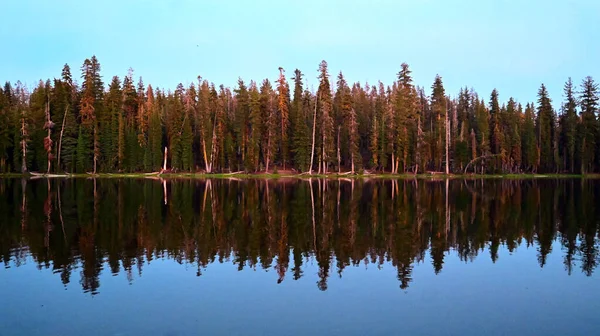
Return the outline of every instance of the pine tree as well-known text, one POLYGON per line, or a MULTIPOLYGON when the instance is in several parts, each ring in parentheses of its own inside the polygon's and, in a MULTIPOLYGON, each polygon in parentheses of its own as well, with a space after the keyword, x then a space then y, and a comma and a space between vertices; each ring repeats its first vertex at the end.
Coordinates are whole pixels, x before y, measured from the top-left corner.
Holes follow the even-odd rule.
POLYGON ((570 77, 565 84, 563 92, 564 92, 565 100, 562 106, 562 114, 560 118, 560 127, 561 131, 560 140, 560 144, 562 149, 561 153, 564 160, 563 166, 568 172, 573 173, 576 171, 575 162, 575 155, 576 135, 578 119, 576 110, 577 104, 574 94, 572 81, 570 77))
POLYGON ((100 149, 97 114, 101 114, 103 94, 103 85, 100 75, 100 65, 94 55, 91 59, 86 59, 81 69, 83 82, 82 89, 82 97, 80 101, 80 115, 82 128, 80 128, 80 135, 78 139, 78 149, 77 153, 78 159, 78 165, 80 169, 88 169, 89 165, 87 163, 91 161, 94 175, 96 172, 100 154, 100 149))
POLYGON ((123 143, 120 146, 120 135, 124 135, 120 131, 124 125, 120 125, 123 97, 120 79, 116 76, 114 76, 109 86, 108 92, 105 97, 105 106, 103 115, 99 119, 99 127, 101 128, 100 143, 102 149, 101 153, 102 165, 106 171, 111 171, 116 168, 123 169, 124 149, 123 143))
POLYGON ((500 108, 498 98, 498 93, 496 89, 494 89, 491 94, 490 99, 489 116, 490 114, 490 139, 489 141, 492 154, 500 154, 501 152, 503 139, 502 138, 502 128, 500 122, 500 108))
POLYGON ((180 83, 174 93, 169 95, 166 99, 167 106, 166 113, 166 126, 168 145, 171 161, 171 167, 175 170, 182 170, 182 151, 181 138, 185 115, 183 103, 184 95, 184 86, 180 83))
MULTIPOLYGON (((337 107, 336 111, 339 115, 340 123, 340 127, 343 127, 348 138, 346 141, 348 150, 347 157, 350 162, 351 173, 355 173, 356 169, 361 167, 361 159, 359 151, 359 145, 358 122, 356 112, 353 107, 351 91, 342 73, 340 72, 337 83, 337 91, 335 96, 335 100, 337 107)), ((338 151, 342 151, 340 147, 338 144, 338 151)), ((337 166, 341 166, 339 162, 337 166)))
POLYGON ((445 144, 446 134, 445 129, 446 125, 447 105, 444 88, 441 77, 437 75, 431 88, 432 88, 431 102, 432 116, 434 120, 435 126, 432 131, 431 137, 432 143, 431 143, 433 163, 434 169, 441 170, 444 156, 443 151, 445 144))
POLYGON ((75 117, 77 105, 77 89, 72 81, 72 77, 69 66, 65 64, 62 71, 61 80, 55 80, 54 94, 55 98, 55 109, 58 113, 58 120, 61 120, 57 146, 57 169, 69 172, 75 172, 76 150, 79 128, 75 117))
POLYGON ((260 148, 263 129, 264 128, 263 124, 261 108, 261 96, 256 84, 253 80, 250 84, 249 94, 250 92, 250 124, 249 147, 247 158, 246 167, 253 171, 258 171, 260 163, 260 148))
POLYGON ((536 172, 538 164, 539 158, 538 153, 538 149, 536 137, 534 109, 533 104, 528 103, 525 110, 525 118, 523 126, 522 135, 522 159, 525 171, 532 172, 536 172))
POLYGON ((289 141, 288 137, 289 121, 289 87, 284 74, 284 69, 279 67, 280 74, 277 85, 277 96, 278 102, 277 104, 278 114, 280 121, 280 132, 279 136, 280 146, 279 152, 280 152, 283 169, 286 170, 286 164, 289 158, 289 141))
POLYGON ((185 171, 191 171, 193 168, 193 154, 192 152, 193 136, 191 124, 191 120, 194 113, 194 108, 197 103, 195 100, 197 95, 194 85, 192 84, 185 93, 184 100, 184 112, 182 124, 179 133, 180 138, 182 169, 185 171))
POLYGON ((40 80, 37 86, 30 95, 29 99, 28 120, 29 118, 28 133, 29 137, 28 152, 28 156, 31 158, 29 170, 38 171, 46 171, 46 159, 48 154, 46 148, 45 149, 47 131, 44 127, 46 123, 46 115, 49 99, 49 86, 47 90, 45 83, 40 80))
POLYGON ((9 172, 9 163, 10 159, 8 156, 8 151, 12 146, 11 136, 10 131, 13 127, 11 117, 11 107, 12 109, 10 98, 11 98, 10 85, 7 81, 4 89, 0 87, 0 173, 9 172))
MULTIPOLYGON (((417 98, 415 89, 412 83, 411 71, 407 63, 402 63, 400 72, 397 74, 398 78, 398 85, 395 102, 395 120, 393 124, 395 127, 395 135, 396 161, 401 160, 403 164, 403 171, 406 172, 406 166, 412 162, 409 158, 409 155, 412 151, 411 143, 413 143, 416 136, 417 98)), ((398 172, 398 164, 394 164, 393 174, 398 172)))
POLYGON ((322 61, 319 66, 319 81, 320 81, 317 93, 318 99, 317 107, 318 111, 318 123, 320 127, 320 158, 319 171, 326 173, 334 151, 334 136, 332 112, 333 112, 332 103, 332 96, 327 65, 327 61, 322 61))
MULTIPOLYGON (((142 78, 140 77, 138 82, 137 91, 137 114, 136 118, 137 126, 137 140, 139 147, 139 153, 138 157, 137 168, 143 170, 147 169, 148 142, 149 118, 149 112, 146 103, 145 89, 142 78)), ((193 138, 190 142, 190 147, 192 144, 193 138)))
POLYGON ((28 156, 28 152, 30 144, 30 114, 28 106, 29 97, 29 93, 20 81, 17 81, 14 94, 15 100, 14 119, 16 120, 13 138, 14 147, 13 152, 13 167, 22 173, 26 173, 31 163, 31 156, 28 156))
POLYGON ((579 146, 581 153, 581 173, 594 172, 594 163, 598 160, 596 150, 597 145, 598 129, 599 129, 596 115, 598 111, 598 86, 591 77, 587 76, 583 81, 581 85, 580 101, 581 115, 581 128, 579 146))
POLYGON ((248 89, 241 77, 238 81, 238 87, 235 91, 236 106, 235 117, 235 138, 242 165, 244 166, 244 170, 248 170, 250 168, 246 164, 248 152, 248 147, 250 132, 250 97, 248 89))
POLYGON ((473 130, 470 125, 469 115, 471 108, 471 99, 469 91, 465 88, 461 88, 456 109, 457 119, 457 124, 456 126, 459 130, 457 137, 455 137, 453 153, 454 153, 455 165, 462 173, 465 165, 470 161, 469 156, 472 156, 473 149, 476 151, 476 143, 472 144, 470 137, 469 129, 473 132, 473 136, 475 135, 473 130))
POLYGON ((260 101, 261 119, 264 126, 264 130, 261 142, 261 146, 265 168, 265 172, 269 172, 269 166, 273 163, 273 159, 276 149, 278 138, 278 126, 274 94, 270 81, 266 79, 264 79, 260 89, 260 101))
POLYGON ((540 168, 545 172, 552 172, 555 166, 554 157, 555 118, 550 98, 549 97, 545 85, 542 84, 538 92, 538 118, 537 125, 538 141, 540 149, 540 168))
POLYGON ((213 85, 209 85, 208 81, 204 80, 199 85, 198 114, 198 119, 195 123, 197 126, 200 138, 200 145, 202 153, 202 160, 204 163, 206 173, 212 173, 216 152, 216 145, 217 131, 216 127, 217 121, 217 95, 213 85))
POLYGON ((139 102, 133 78, 133 70, 130 68, 123 81, 122 88, 123 99, 122 102, 122 112, 124 125, 122 125, 124 136, 124 148, 122 148, 124 155, 123 163, 125 170, 132 172, 138 170, 141 156, 140 153, 140 148, 138 140, 138 131, 136 126, 136 122, 138 114, 138 104, 139 102))
POLYGON ((308 91, 304 92, 302 79, 303 75, 301 71, 296 69, 294 73, 294 97, 292 102, 291 113, 294 117, 294 121, 291 126, 293 141, 292 151, 296 168, 300 171, 303 172, 307 171, 310 159, 310 135, 308 111, 312 111, 311 106, 312 101, 310 93, 308 91))
POLYGON ((522 163, 521 142, 521 135, 520 114, 521 106, 517 107, 516 101, 511 97, 506 108, 506 125, 504 126, 505 132, 504 138, 505 140, 505 147, 508 154, 507 160, 508 166, 512 172, 518 170, 522 163))
POLYGON ((480 152, 480 156, 484 156, 489 155, 490 151, 490 146, 489 139, 490 133, 489 122, 490 118, 488 110, 485 105, 483 100, 479 101, 477 96, 473 96, 476 119, 476 127, 477 141, 479 144, 480 152))
POLYGON ((162 151, 162 127, 160 109, 158 102, 155 101, 155 95, 150 84, 148 86, 146 94, 147 98, 146 105, 146 110, 149 115, 149 122, 148 139, 147 154, 145 157, 145 165, 147 170, 157 171, 161 167, 162 151))

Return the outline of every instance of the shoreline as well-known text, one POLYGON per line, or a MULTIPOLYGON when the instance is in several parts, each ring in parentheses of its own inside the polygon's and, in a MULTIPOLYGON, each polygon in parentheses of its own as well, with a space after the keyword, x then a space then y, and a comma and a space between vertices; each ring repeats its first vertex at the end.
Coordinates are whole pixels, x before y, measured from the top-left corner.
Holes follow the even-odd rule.
POLYGON ((117 173, 79 174, 40 174, 0 173, 0 178, 28 178, 32 179, 43 178, 101 178, 105 179, 114 178, 133 178, 156 179, 308 179, 312 178, 329 179, 397 179, 401 180, 418 179, 427 179, 431 180, 442 179, 550 179, 565 179, 569 178, 590 179, 600 179, 600 174, 447 174, 393 174, 389 173, 373 174, 339 174, 335 173, 329 174, 291 174, 287 173, 283 174, 271 173, 216 173, 212 174, 198 173, 170 173, 160 174, 138 173, 117 173))

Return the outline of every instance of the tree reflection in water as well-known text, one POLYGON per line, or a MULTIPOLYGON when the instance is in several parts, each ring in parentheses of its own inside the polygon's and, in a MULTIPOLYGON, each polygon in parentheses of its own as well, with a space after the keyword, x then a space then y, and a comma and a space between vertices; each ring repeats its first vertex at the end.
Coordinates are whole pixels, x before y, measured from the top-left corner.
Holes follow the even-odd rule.
POLYGON ((422 263, 430 254, 434 273, 442 272, 445 258, 451 249, 462 261, 471 261, 486 249, 492 261, 497 261, 499 246, 505 246, 511 253, 520 245, 535 246, 540 267, 544 267, 555 240, 561 243, 565 270, 570 274, 578 269, 588 276, 592 275, 598 263, 598 227, 600 208, 595 207, 600 181, 575 179, 501 180, 356 180, 352 179, 260 180, 65 179, 35 180, 3 179, 0 184, 0 255, 6 267, 21 266, 29 256, 42 268, 52 269, 66 286, 71 280, 74 271, 79 270, 80 284, 85 292, 98 294, 100 273, 125 274, 130 282, 154 259, 169 259, 197 266, 198 277, 213 263, 232 263, 239 270, 250 268, 274 269, 278 276, 277 283, 303 278, 304 263, 314 259, 319 269, 317 287, 325 291, 332 272, 341 278, 345 268, 363 263, 380 266, 387 262, 394 266, 402 289, 410 287, 414 263, 422 263))

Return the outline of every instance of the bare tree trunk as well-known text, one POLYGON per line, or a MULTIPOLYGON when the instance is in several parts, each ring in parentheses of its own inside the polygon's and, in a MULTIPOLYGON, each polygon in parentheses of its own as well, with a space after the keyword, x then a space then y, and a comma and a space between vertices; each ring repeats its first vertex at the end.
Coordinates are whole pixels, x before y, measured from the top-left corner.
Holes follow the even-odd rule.
POLYGON ((313 120, 312 144, 311 151, 311 157, 310 161, 309 174, 312 174, 312 171, 314 159, 315 148, 316 128, 317 104, 318 106, 318 95, 316 98, 314 111, 313 120))
POLYGON ((163 166, 162 171, 166 171, 167 169, 167 157, 168 149, 165 145, 164 152, 163 166))
POLYGON ((61 152, 62 144, 62 140, 64 131, 65 123, 68 109, 68 105, 67 107, 64 114, 59 139, 57 158, 57 168, 60 169, 61 152))
POLYGON ((218 115, 216 114, 215 113, 214 123, 213 121, 212 140, 211 147, 210 162, 207 167, 207 173, 211 173, 212 172, 212 168, 213 160, 216 150, 216 144, 217 136, 216 132, 217 126, 217 119, 218 115))
POLYGON ((394 151, 392 151, 391 166, 391 173, 394 174, 395 174, 395 155, 394 151))
POLYGON ((211 168, 208 159, 206 149, 206 145, 204 137, 202 140, 203 155, 205 163, 205 169, 207 173, 210 173, 211 168))

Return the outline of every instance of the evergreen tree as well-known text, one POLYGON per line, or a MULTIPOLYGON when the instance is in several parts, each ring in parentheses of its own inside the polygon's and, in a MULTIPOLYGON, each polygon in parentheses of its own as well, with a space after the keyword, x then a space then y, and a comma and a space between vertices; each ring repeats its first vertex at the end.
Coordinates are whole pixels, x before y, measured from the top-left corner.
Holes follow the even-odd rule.
POLYGON ((11 95, 10 88, 10 84, 7 82, 5 86, 6 89, 0 88, 0 173, 8 172, 10 159, 8 156, 9 150, 12 146, 11 131, 12 127, 11 108, 11 103, 10 99, 11 95))
POLYGON ((55 79, 54 91, 53 94, 54 98, 53 109, 56 113, 58 126, 57 131, 56 151, 57 163, 57 170, 61 171, 74 172, 75 168, 77 139, 79 131, 76 119, 77 97, 77 89, 73 83, 70 68, 66 63, 62 69, 61 79, 55 79))
MULTIPOLYGON (((489 110, 490 120, 490 138, 489 142, 492 155, 498 155, 501 159, 495 158, 492 162, 506 162, 506 151, 504 147, 504 138, 502 120, 502 116, 503 112, 499 105, 498 97, 498 93, 496 89, 494 89, 491 94, 490 99, 490 106, 489 110)), ((498 165, 494 165, 494 169, 498 169, 498 165)))
POLYGON ((191 120, 194 112, 194 106, 198 103, 195 101, 197 94, 193 83, 186 92, 184 98, 185 103, 184 110, 184 114, 181 129, 179 135, 180 139, 182 168, 185 171, 191 171, 193 168, 193 154, 192 152, 193 136, 191 124, 191 120))
POLYGON ((560 148, 562 149, 561 154, 564 159, 563 167, 569 172, 573 174, 576 170, 575 161, 575 155, 576 135, 578 119, 576 110, 577 104, 573 89, 573 84, 570 77, 565 84, 563 92, 565 99, 562 105, 562 113, 560 117, 560 127, 561 131, 560 138, 560 148))
POLYGON ((258 171, 260 164, 260 150, 263 128, 264 128, 263 124, 261 108, 261 96, 256 84, 253 80, 250 84, 250 124, 249 147, 247 158, 245 165, 252 171, 258 171))
POLYGON ((539 159, 539 155, 536 135, 534 109, 533 104, 528 103, 526 107, 525 112, 521 143, 522 145, 522 159, 525 171, 535 173, 537 170, 539 159))
POLYGON ((506 163, 511 172, 518 171, 518 170, 522 163, 520 121, 520 107, 518 107, 516 101, 511 97, 508 102, 506 109, 504 132, 504 137, 505 141, 504 148, 506 148, 507 156, 506 163))
POLYGON ((84 169, 86 170, 91 166, 94 174, 96 172, 100 154, 100 148, 97 115, 101 114, 102 108, 103 91, 104 91, 100 75, 100 65, 94 55, 91 59, 86 59, 81 69, 83 82, 82 87, 82 96, 80 102, 80 113, 81 125, 77 148, 77 157, 78 165, 81 173, 84 169), (91 161, 91 165, 87 164, 91 161))
POLYGON ((235 133, 236 144, 242 165, 244 166, 243 170, 248 170, 249 168, 246 163, 248 152, 248 147, 250 132, 250 97, 248 89, 241 77, 238 81, 238 87, 235 91, 236 106, 234 131, 235 133))
POLYGON ((288 132, 290 119, 289 121, 289 87, 284 74, 284 69, 279 67, 280 74, 277 85, 277 98, 278 102, 277 104, 278 116, 280 120, 280 131, 279 138, 280 146, 279 150, 284 171, 286 168, 286 164, 289 158, 289 145, 288 132))
POLYGON ((319 66, 319 85, 317 93, 318 99, 317 105, 318 113, 318 124, 320 128, 320 153, 319 151, 320 160, 319 171, 326 173, 334 151, 334 136, 332 112, 333 112, 332 104, 332 95, 329 81, 328 66, 326 61, 322 61, 319 66))
POLYGON ((127 75, 123 80, 122 89, 123 98, 122 103, 122 113, 123 123, 121 126, 124 139, 121 150, 123 151, 123 165, 125 170, 132 172, 139 169, 139 164, 141 161, 140 148, 138 138, 138 131, 136 126, 136 122, 138 119, 138 106, 139 102, 133 78, 133 70, 130 68, 127 75))
POLYGON ((123 98, 120 79, 116 76, 114 76, 109 86, 108 92, 105 97, 105 106, 103 115, 99 119, 99 126, 102 130, 100 137, 101 155, 103 170, 110 171, 116 168, 121 169, 123 168, 124 149, 119 141, 120 135, 120 120, 123 98))
POLYGON ((538 141, 540 149, 540 169, 544 172, 551 172, 555 169, 554 154, 555 120, 554 113, 545 85, 542 84, 538 92, 538 105, 537 109, 538 113, 538 119, 536 124, 538 136, 538 141))
POLYGON ((145 164, 146 170, 150 170, 155 171, 161 167, 162 156, 162 127, 160 109, 158 102, 155 101, 155 95, 150 84, 148 86, 146 94, 147 98, 146 105, 146 110, 149 115, 149 121, 148 140, 147 153, 145 157, 145 164))
MULTIPOLYGON (((137 141, 139 146, 137 160, 138 158, 137 169, 142 170, 147 169, 148 143, 149 117, 149 112, 147 108, 145 92, 146 90, 144 86, 142 78, 140 76, 137 87, 137 120, 136 118, 137 125, 137 141)), ((190 142, 190 147, 192 144, 193 138, 190 142)))
MULTIPOLYGON (((416 136, 417 100, 416 92, 412 82, 411 71, 407 63, 402 63, 400 72, 397 74, 398 78, 398 85, 395 98, 395 119, 394 123, 396 156, 396 160, 400 160, 403 164, 403 171, 406 172, 406 166, 412 163, 409 154, 414 151, 412 144, 416 136)), ((398 164, 394 164, 393 172, 398 173, 398 164)))
POLYGON ((303 172, 307 171, 310 159, 310 134, 309 119, 307 111, 311 111, 312 97, 308 91, 304 92, 302 79, 303 75, 301 71, 296 69, 294 73, 294 93, 291 110, 293 116, 292 131, 293 142, 292 151, 296 168, 300 171, 303 172))
MULTIPOLYGON (((341 72, 338 76, 336 98, 337 111, 340 121, 340 131, 343 126, 347 138, 344 142, 348 144, 348 153, 344 156, 348 158, 350 165, 351 173, 355 173, 356 169, 361 167, 361 159, 359 151, 359 145, 358 124, 356 112, 353 107, 351 91, 341 72)), ((342 151, 341 150, 338 139, 338 151, 342 151)), ((338 162, 338 171, 340 171, 340 164, 338 162)), ((337 132, 339 137, 341 132, 337 132)))
POLYGON ((275 93, 272 88, 270 81, 266 78, 262 84, 260 90, 260 99, 261 121, 264 126, 264 130, 261 142, 261 148, 266 172, 269 172, 270 164, 273 164, 273 159, 276 149, 279 134, 278 131, 279 127, 278 126, 275 102, 275 93))
POLYGON ((594 172, 594 163, 598 160, 596 151, 598 133, 598 123, 596 115, 598 111, 598 85, 594 82, 593 78, 588 76, 583 81, 581 85, 580 101, 581 115, 581 128, 579 146, 581 153, 581 169, 582 173, 594 172))
POLYGON ((447 111, 447 105, 445 93, 441 77, 437 75, 432 86, 431 104, 432 114, 432 123, 434 126, 431 132, 431 141, 430 143, 432 159, 432 167, 437 170, 441 170, 444 155, 446 124, 445 123, 447 111))

